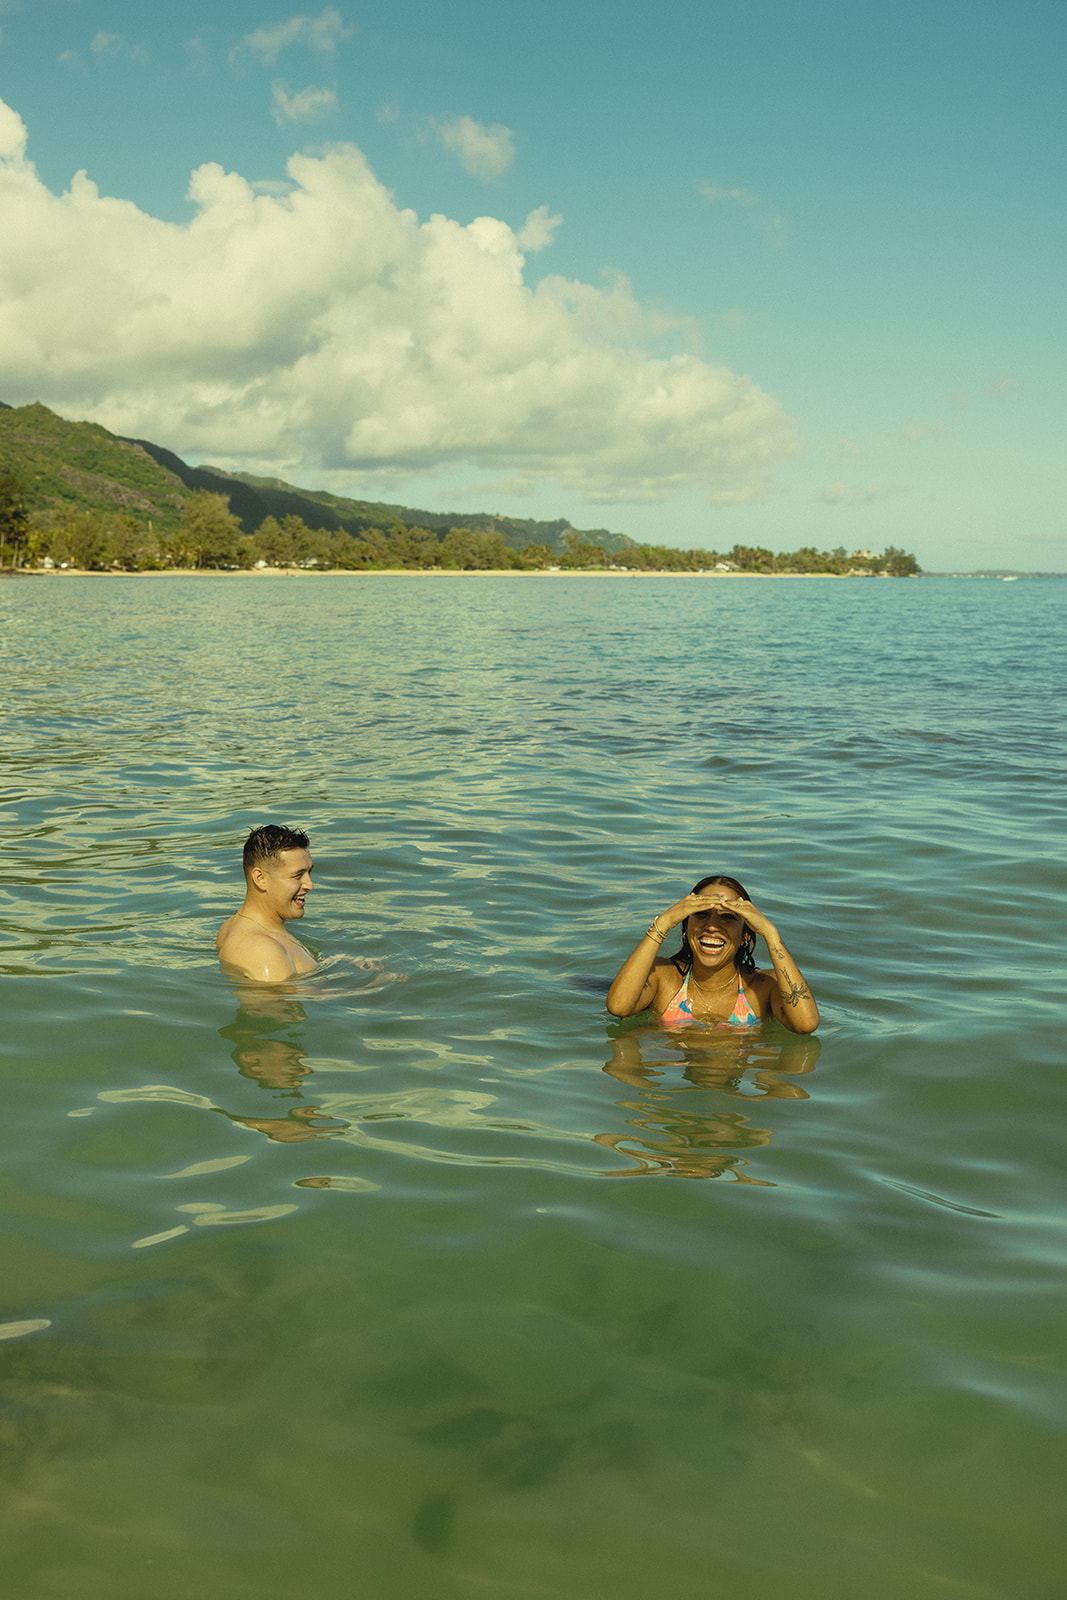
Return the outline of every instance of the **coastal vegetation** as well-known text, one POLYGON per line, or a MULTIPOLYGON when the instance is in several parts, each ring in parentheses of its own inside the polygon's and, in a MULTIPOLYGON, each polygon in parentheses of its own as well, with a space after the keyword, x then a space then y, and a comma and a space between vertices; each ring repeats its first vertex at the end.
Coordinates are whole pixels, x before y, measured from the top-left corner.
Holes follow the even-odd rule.
POLYGON ((781 553, 736 544, 727 552, 643 545, 606 529, 579 531, 564 519, 542 522, 483 514, 439 514, 303 490, 284 482, 210 467, 191 468, 173 453, 145 441, 118 438, 97 424, 68 422, 38 403, 21 408, 0 407, 0 564, 10 567, 122 572, 272 568, 308 570, 607 570, 909 576, 921 571, 913 555, 891 546, 883 552, 803 549, 781 553))

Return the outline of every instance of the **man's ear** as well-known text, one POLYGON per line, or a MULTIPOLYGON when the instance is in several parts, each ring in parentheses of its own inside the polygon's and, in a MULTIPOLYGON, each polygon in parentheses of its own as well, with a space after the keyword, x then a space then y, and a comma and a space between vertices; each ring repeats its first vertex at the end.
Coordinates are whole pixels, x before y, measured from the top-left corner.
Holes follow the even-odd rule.
POLYGON ((263 867, 259 865, 255 865, 250 869, 249 876, 250 884, 256 889, 261 892, 265 892, 268 886, 269 876, 263 867))

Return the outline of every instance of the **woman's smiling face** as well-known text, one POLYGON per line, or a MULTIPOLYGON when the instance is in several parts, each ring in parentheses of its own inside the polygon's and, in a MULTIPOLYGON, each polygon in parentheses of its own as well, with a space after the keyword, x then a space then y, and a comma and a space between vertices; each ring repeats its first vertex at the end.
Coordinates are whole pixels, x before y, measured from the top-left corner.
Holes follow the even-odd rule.
MULTIPOLYGON (((736 958, 744 936, 746 924, 740 916, 726 910, 720 904, 705 910, 691 912, 687 920, 686 938, 694 960, 709 966, 719 966, 736 958)), ((716 898, 734 899, 734 892, 726 886, 709 886, 705 893, 716 898)))

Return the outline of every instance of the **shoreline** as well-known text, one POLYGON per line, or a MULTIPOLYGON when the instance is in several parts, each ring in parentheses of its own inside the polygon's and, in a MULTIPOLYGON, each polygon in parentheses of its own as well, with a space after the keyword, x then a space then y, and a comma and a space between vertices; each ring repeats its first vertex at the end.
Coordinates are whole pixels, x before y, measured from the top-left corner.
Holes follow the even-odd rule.
POLYGON ((740 579, 857 580, 879 579, 890 575, 878 574, 718 572, 708 568, 683 571, 667 569, 475 569, 409 568, 331 569, 321 570, 290 567, 253 569, 172 568, 150 571, 106 571, 72 568, 6 570, 2 576, 39 578, 146 579, 196 578, 257 579, 286 577, 359 579, 385 577, 436 579, 459 578, 572 578, 603 579, 684 578, 740 579))

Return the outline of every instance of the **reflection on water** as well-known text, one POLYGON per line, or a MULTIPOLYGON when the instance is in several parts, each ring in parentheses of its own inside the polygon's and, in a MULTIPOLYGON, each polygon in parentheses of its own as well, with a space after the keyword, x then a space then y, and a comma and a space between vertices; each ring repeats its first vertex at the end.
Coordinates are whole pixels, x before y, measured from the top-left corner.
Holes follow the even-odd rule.
MULTIPOLYGON (((609 1168, 605 1176, 731 1177, 741 1183, 774 1186, 747 1171, 752 1151, 771 1142, 772 1131, 756 1126, 748 1113, 708 1104, 708 1093, 747 1100, 806 1100, 809 1092, 792 1080, 813 1071, 822 1047, 816 1036, 798 1036, 771 1025, 755 1033, 667 1030, 626 1025, 609 1033, 611 1055, 603 1070, 640 1097, 615 1102, 628 1130, 596 1131, 522 1122, 518 1130, 595 1143, 630 1162, 625 1168, 609 1168)), ((450 1161, 479 1159, 412 1141, 386 1138, 381 1123, 412 1120, 442 1128, 470 1127, 497 1130, 510 1124, 486 1116, 498 1097, 465 1090, 420 1087, 358 1093, 312 1090, 307 1081, 316 1070, 295 1031, 308 1020, 304 1004, 287 993, 242 989, 236 1019, 218 1032, 234 1046, 231 1056, 241 1074, 277 1094, 302 1099, 306 1089, 317 1103, 295 1107, 278 1117, 224 1112, 231 1120, 281 1143, 295 1143, 327 1138, 377 1146, 408 1157, 450 1161)), ((358 1063, 333 1060, 330 1070, 360 1070, 358 1063)), ((300 1179, 300 1187, 331 1186, 327 1179, 300 1179)), ((497 1150, 487 1158, 494 1166, 502 1160, 497 1150)))
POLYGON ((225 1112, 232 1122, 264 1134, 268 1139, 281 1143, 303 1143, 336 1135, 349 1125, 331 1116, 320 1107, 310 1105, 293 1108, 283 1117, 248 1116, 225 1112))
POLYGON ((267 990, 258 991, 248 988, 242 992, 240 1005, 234 1022, 220 1029, 220 1035, 234 1045, 231 1056, 242 1076, 259 1082, 262 1088, 299 1093, 299 1084, 311 1071, 305 1052, 297 1042, 268 1037, 273 1033, 306 1021, 306 1011, 299 1001, 267 990))
MULTIPOLYGON (((501 1079, 493 1091, 425 1080, 425 1066, 405 1067, 401 1055, 387 1051, 389 1085, 376 1074, 373 1085, 356 1092, 328 1086, 337 1074, 374 1072, 374 1067, 354 1059, 315 1059, 305 1043, 311 1001, 283 991, 240 987, 235 1018, 217 1030, 239 1075, 278 1099, 298 1102, 274 1113, 234 1109, 221 1083, 218 1100, 163 1084, 99 1092, 99 1100, 112 1105, 177 1105, 208 1111, 279 1146, 329 1142, 363 1153, 445 1165, 534 1167, 606 1177, 645 1176, 729 1179, 770 1189, 776 1182, 748 1169, 776 1135, 746 1108, 757 1102, 808 1100, 810 1093, 795 1080, 813 1072, 821 1047, 818 1037, 792 1035, 772 1024, 757 1032, 671 1031, 645 1025, 612 1025, 606 1033, 611 1054, 602 1072, 629 1091, 621 1100, 590 1093, 584 1100, 588 1122, 563 1121, 557 1114, 536 1118, 506 1113, 501 1079), (619 1163, 600 1169, 579 1153, 609 1150, 619 1163), (619 1125, 605 1130, 604 1120, 613 1109, 619 1125)), ((164 1245, 186 1237, 194 1226, 274 1221, 299 1207, 266 1199, 238 1208, 202 1198, 174 1204, 183 1219, 136 1238, 132 1248, 164 1245)), ((288 1180, 296 1189, 367 1195, 381 1185, 363 1171, 340 1170, 330 1174, 294 1174, 288 1180)), ((203 1158, 155 1176, 174 1182, 220 1176, 251 1161, 248 1153, 203 1158)))
POLYGON ((595 1136, 599 1144, 631 1159, 636 1165, 618 1176, 661 1174, 693 1178, 730 1176, 742 1183, 774 1186, 740 1169, 749 1165, 749 1157, 733 1152, 750 1152, 771 1142, 772 1131, 754 1126, 747 1113, 707 1108, 704 1100, 693 1101, 693 1091, 708 1091, 748 1099, 808 1099, 808 1092, 790 1079, 813 1071, 822 1046, 813 1035, 767 1038, 717 1032, 690 1032, 679 1038, 676 1031, 629 1028, 611 1038, 611 1055, 603 1070, 640 1095, 638 1099, 617 1102, 629 1125, 641 1134, 602 1133, 595 1136))

